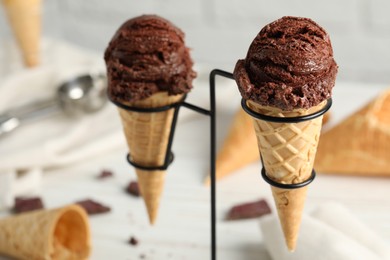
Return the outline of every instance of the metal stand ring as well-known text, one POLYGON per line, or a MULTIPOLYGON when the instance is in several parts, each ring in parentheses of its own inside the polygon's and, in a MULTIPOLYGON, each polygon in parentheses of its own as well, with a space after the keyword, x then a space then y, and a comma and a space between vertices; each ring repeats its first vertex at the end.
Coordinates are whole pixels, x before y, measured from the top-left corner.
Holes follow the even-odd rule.
POLYGON ((279 123, 296 123, 304 121, 311 120, 320 116, 327 112, 330 108, 332 104, 332 100, 330 97, 327 101, 326 105, 320 110, 311 114, 307 115, 300 116, 294 117, 275 117, 262 114, 256 112, 249 108, 247 104, 247 100, 243 99, 241 101, 241 105, 245 112, 249 114, 251 116, 257 119, 261 119, 261 120, 279 123))
POLYGON ((168 163, 167 165, 157 166, 146 166, 136 163, 135 162, 131 160, 131 158, 130 154, 127 154, 126 158, 129 164, 138 169, 150 171, 159 170, 166 170, 171 163, 172 163, 174 159, 174 155, 171 151, 169 154, 169 158, 168 163))
POLYGON ((261 171, 261 174, 264 180, 269 184, 275 187, 277 187, 283 189, 294 189, 301 188, 309 184, 315 179, 316 173, 314 169, 312 171, 310 178, 309 178, 303 182, 294 184, 287 184, 279 183, 269 178, 266 173, 264 166, 261 171))

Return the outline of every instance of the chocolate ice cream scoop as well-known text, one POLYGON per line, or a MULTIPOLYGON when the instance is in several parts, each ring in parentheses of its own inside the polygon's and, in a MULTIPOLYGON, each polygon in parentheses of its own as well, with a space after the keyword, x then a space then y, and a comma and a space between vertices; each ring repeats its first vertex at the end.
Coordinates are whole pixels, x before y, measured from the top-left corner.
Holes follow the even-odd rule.
POLYGON ((185 46, 184 39, 184 33, 170 22, 156 15, 144 15, 126 21, 117 31, 110 42, 105 52, 104 58, 107 66, 108 82, 108 92, 111 99, 118 102, 130 102, 144 99, 157 92, 163 91, 167 91, 169 95, 183 94, 189 92, 192 87, 192 81, 196 75, 192 68, 193 63, 189 54, 189 49, 185 46))
POLYGON ((285 111, 289 111, 302 108, 307 109, 314 106, 331 97, 332 89, 334 85, 338 67, 333 58, 332 46, 328 35, 325 30, 313 21, 306 18, 285 16, 267 25, 261 30, 251 44, 245 60, 238 60, 234 72, 234 77, 238 85, 241 94, 244 99, 251 100, 265 106, 277 107, 285 111))

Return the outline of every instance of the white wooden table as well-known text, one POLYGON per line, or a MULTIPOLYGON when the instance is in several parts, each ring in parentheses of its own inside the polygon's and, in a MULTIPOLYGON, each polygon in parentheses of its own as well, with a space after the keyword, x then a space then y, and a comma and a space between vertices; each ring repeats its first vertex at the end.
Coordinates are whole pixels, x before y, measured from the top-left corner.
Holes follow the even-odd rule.
MULTIPOLYGON (((136 180, 133 168, 128 165, 125 159, 127 150, 125 145, 117 151, 65 168, 51 170, 46 172, 43 183, 43 199, 47 208, 56 207, 82 199, 90 198, 111 206, 112 211, 106 214, 91 216, 93 250, 91 260, 120 259, 195 259, 210 259, 210 188, 203 185, 203 179, 209 168, 209 117, 191 111, 190 116, 178 121, 173 147, 176 159, 169 168, 156 226, 150 226, 142 199, 133 197, 125 193, 124 189, 130 180, 136 180), (95 178, 103 168, 114 171, 114 177, 101 180, 95 178), (139 245, 133 246, 127 242, 132 235, 139 240, 139 245)), ((262 242, 262 237, 257 220, 227 222, 223 220, 225 212, 234 204, 265 198, 273 206, 273 201, 269 186, 260 177, 260 163, 254 163, 219 182, 217 186, 217 237, 218 259, 229 260, 240 260, 270 259, 262 242)), ((341 202, 390 244, 390 178, 346 177, 318 173, 316 180, 310 186, 305 210, 309 211, 318 205, 330 201, 341 202)), ((368 86, 350 83, 338 83, 334 91, 334 102, 331 125, 337 122, 377 94, 385 86, 368 86), (355 94, 347 98, 352 90, 355 94)), ((218 80, 217 95, 218 119, 217 117, 218 145, 224 137, 232 115, 238 107, 240 98, 233 82, 226 80, 218 80)), ((208 108, 208 91, 207 82, 204 78, 199 80, 196 87, 190 95, 187 102, 208 108)))

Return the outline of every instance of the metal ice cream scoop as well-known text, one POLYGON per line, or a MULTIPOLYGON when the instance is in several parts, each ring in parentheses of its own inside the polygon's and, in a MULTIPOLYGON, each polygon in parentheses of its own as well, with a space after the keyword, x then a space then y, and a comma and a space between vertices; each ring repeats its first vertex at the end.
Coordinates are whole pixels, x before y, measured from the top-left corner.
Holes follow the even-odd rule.
POLYGON ((73 117, 95 112, 102 108, 105 104, 107 100, 106 91, 107 83, 105 75, 101 74, 97 75, 93 75, 86 74, 77 77, 65 82, 58 87, 55 97, 45 100, 37 101, 30 104, 19 107, 13 108, 3 114, 0 115, 0 136, 13 130, 24 123, 62 112, 69 116, 73 117))

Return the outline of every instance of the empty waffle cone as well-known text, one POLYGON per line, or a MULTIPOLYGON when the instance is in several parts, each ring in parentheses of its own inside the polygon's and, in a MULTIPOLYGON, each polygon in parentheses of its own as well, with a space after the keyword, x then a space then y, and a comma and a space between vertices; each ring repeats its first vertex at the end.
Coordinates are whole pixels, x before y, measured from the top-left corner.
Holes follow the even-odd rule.
MULTIPOLYGON (((160 112, 145 113, 130 111, 119 108, 118 107, 124 130, 132 161, 143 166, 161 166, 164 164, 174 112, 173 108, 166 111, 160 112)), ((164 186, 166 170, 155 170, 151 171, 138 169, 136 167, 136 172, 141 193, 147 209, 150 223, 154 224, 157 217, 160 200, 164 186)), ((183 94, 170 96, 165 92, 159 92, 146 99, 126 104, 133 107, 148 108, 155 108, 177 103, 183 98, 183 94)))
POLYGON ((390 154, 389 150, 390 146, 390 90, 387 90, 361 109, 350 116, 334 127, 323 134, 319 143, 315 165, 317 171, 323 173, 337 173, 351 175, 363 175, 390 176, 390 154), (334 147, 337 143, 337 148, 334 147))
MULTIPOLYGON (((294 184, 303 182, 311 176, 313 165, 322 124, 322 116, 314 119, 297 123, 276 123, 260 120, 254 118, 254 125, 258 141, 258 147, 262 157, 267 176, 271 179, 279 183, 286 184, 294 184)), ((296 189, 283 189, 271 186, 272 191, 279 218, 287 246, 290 251, 294 251, 297 241, 302 214, 307 191, 307 186, 296 189)), ((283 111, 277 108, 263 106, 248 100, 247 105, 254 111, 263 114, 275 117, 292 117, 301 116, 313 113, 321 109, 325 105, 326 101, 319 105, 306 110, 302 109, 296 110, 289 112, 283 111)))
MULTIPOLYGON (((256 135, 252 125, 253 125, 251 117, 240 107, 236 113, 230 126, 228 134, 223 143, 222 146, 217 155, 216 162, 216 181, 247 165, 251 163, 259 160, 259 154, 256 142, 256 135)), ((207 176, 205 180, 205 185, 210 185, 210 176, 207 176)))
POLYGON ((90 233, 87 213, 79 205, 70 205, 68 206, 52 210, 38 210, 20 214, 0 220, 0 254, 4 254, 19 259, 33 260, 52 259, 59 259, 76 260, 87 259, 90 253, 90 233))
POLYGON ((9 23, 22 52, 24 61, 27 67, 32 67, 38 65, 40 57, 40 50, 41 24, 41 18, 42 0, 2 0, 3 5, 9 21, 9 23))

